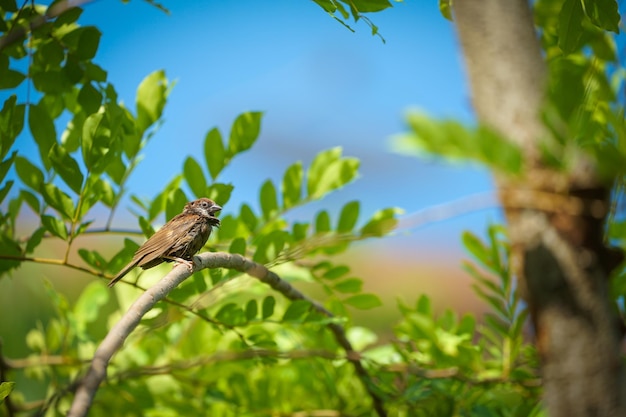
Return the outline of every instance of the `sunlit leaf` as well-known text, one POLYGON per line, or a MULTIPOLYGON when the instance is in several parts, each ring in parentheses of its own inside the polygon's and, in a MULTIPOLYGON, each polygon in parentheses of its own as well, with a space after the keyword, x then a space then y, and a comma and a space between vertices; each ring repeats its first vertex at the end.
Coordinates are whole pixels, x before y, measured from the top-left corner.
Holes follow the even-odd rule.
POLYGON ((349 297, 343 302, 355 308, 366 310, 364 309, 370 309, 383 305, 379 297, 373 294, 358 294, 349 297))
POLYGON ((80 194, 84 178, 78 164, 64 148, 56 143, 54 143, 49 153, 49 159, 55 171, 75 193, 80 194))
POLYGON ((28 120, 31 133, 37 144, 42 161, 47 170, 50 168, 49 153, 53 145, 56 144, 56 132, 54 124, 48 113, 38 105, 31 105, 29 108, 28 120))
POLYGON ((211 177, 215 180, 226 164, 226 155, 223 141, 221 133, 217 128, 213 128, 207 133, 204 144, 205 160, 211 177))
POLYGON ((196 160, 191 157, 187 157, 184 164, 183 171, 185 179, 194 194, 196 198, 204 197, 208 186, 202 169, 196 160))
POLYGON ((262 306, 262 317, 264 320, 272 316, 273 315, 276 302, 274 297, 272 296, 267 296, 263 299, 262 306))
POLYGON ((337 232, 343 233, 352 231, 354 228, 358 219, 360 205, 359 201, 355 201, 350 202, 343 206, 339 219, 337 227, 337 232))
POLYGON ((232 156, 249 149, 256 141, 260 132, 262 113, 260 112, 247 112, 239 115, 234 122, 231 129, 228 146, 228 153, 232 156))
POLYGON ((285 322, 290 321, 297 321, 303 319, 306 314, 310 311, 311 307, 311 303, 305 300, 297 300, 290 303, 281 320, 285 322))
POLYGON ((266 180, 263 184, 261 188, 260 195, 260 203, 264 219, 268 220, 272 218, 278 211, 278 206, 277 195, 275 187, 271 180, 266 180))
POLYGON ((41 186, 41 192, 44 199, 50 206, 54 208, 68 220, 73 217, 74 209, 74 202, 67 194, 51 183, 41 186))
POLYGON ((168 90, 168 82, 164 70, 160 70, 152 73, 145 77, 140 84, 137 90, 136 98, 137 116, 137 125, 140 132, 144 131, 153 124, 161 117, 166 101, 168 90))
POLYGON ((302 190, 303 172, 302 162, 296 162, 290 166, 285 172, 283 179, 281 188, 283 199, 283 208, 287 209, 292 207, 300 202, 302 190))
POLYGON ((48 215, 42 215, 41 218, 42 225, 52 234, 57 237, 62 238, 60 239, 66 240, 68 236, 67 229, 65 224, 62 220, 52 216, 48 215))

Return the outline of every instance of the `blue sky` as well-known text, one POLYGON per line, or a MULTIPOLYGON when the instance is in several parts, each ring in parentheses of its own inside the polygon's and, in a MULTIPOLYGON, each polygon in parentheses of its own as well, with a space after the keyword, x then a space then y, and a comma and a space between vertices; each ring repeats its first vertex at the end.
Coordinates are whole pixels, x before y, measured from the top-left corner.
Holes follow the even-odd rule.
MULTIPOLYGON (((336 213, 347 200, 360 199, 363 217, 382 207, 397 206, 409 213, 493 188, 489 174, 480 167, 422 160, 391 153, 390 137, 406 129, 403 118, 408 108, 419 108, 434 116, 455 118, 472 123, 470 99, 462 68, 462 59, 452 25, 440 15, 436 1, 410 1, 395 3, 393 8, 369 16, 387 41, 371 36, 368 25, 351 22, 354 34, 335 21, 311 0, 280 0, 269 2, 255 0, 227 1, 162 1, 171 12, 170 16, 142 1, 101 0, 86 4, 79 23, 96 25, 104 34, 95 61, 107 71, 121 98, 133 110, 135 91, 141 80, 153 70, 164 69, 170 80, 177 80, 165 110, 165 123, 145 150, 145 157, 128 184, 131 192, 151 199, 179 172, 188 154, 202 161, 204 135, 216 125, 226 133, 237 114, 254 109, 265 112, 261 137, 253 149, 235 160, 220 179, 235 184, 234 193, 224 212, 237 211, 243 200, 257 205, 259 185, 269 177, 278 184, 286 167, 298 159, 308 164, 319 151, 336 146, 344 147, 344 154, 361 158, 361 176, 356 182, 320 202, 291 214, 295 218, 310 219, 321 207, 336 213)), ((384 242, 384 247, 414 246, 453 251, 459 248, 459 233, 467 227, 482 233, 487 221, 499 220, 496 209, 480 211, 411 231, 384 242)), ((116 217, 118 224, 135 224, 127 210, 128 198, 116 217)), ((18 147, 29 148, 28 138, 21 138, 18 147)))

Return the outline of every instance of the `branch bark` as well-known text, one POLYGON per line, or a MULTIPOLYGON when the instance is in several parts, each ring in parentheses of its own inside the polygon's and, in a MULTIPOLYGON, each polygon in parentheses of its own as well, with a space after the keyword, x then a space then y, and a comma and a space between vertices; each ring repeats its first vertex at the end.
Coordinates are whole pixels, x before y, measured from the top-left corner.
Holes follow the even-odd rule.
POLYGON ((603 224, 609 208, 610 184, 600 181, 590 160, 581 153, 570 172, 555 172, 541 165, 538 143, 548 135, 539 117, 544 95, 546 67, 535 32, 529 2, 525 0, 460 0, 453 3, 456 27, 463 50, 472 92, 472 101, 480 122, 494 128, 523 149, 526 165, 525 178, 516 181, 501 176, 496 179, 508 223, 513 252, 512 264, 528 303, 536 330, 538 350, 541 356, 544 385, 544 399, 550 416, 626 416, 624 371, 620 353, 620 329, 608 295, 608 276, 623 256, 603 246, 603 224), (516 207, 507 200, 519 192, 554 196, 554 201, 566 202, 555 211, 543 210, 532 205, 524 208, 516 207))
MULTIPOLYGON (((106 378, 106 371, 111 358, 122 346, 124 342, 130 334, 137 326, 143 317, 156 303, 164 298, 167 294, 191 275, 187 267, 181 265, 176 267, 156 284, 143 293, 133 304, 120 320, 109 332, 96 350, 88 372, 79 384, 68 417, 79 417, 86 416, 100 383, 106 378)), ((264 266, 254 262, 240 255, 218 252, 220 253, 204 253, 195 257, 197 265, 194 271, 206 268, 226 268, 240 271, 260 280, 290 300, 306 300, 319 312, 329 317, 333 317, 332 313, 325 309, 322 305, 307 297, 264 266)), ((386 417, 386 413, 382 398, 378 393, 372 379, 360 360, 360 354, 354 350, 342 326, 336 323, 330 323, 326 326, 331 330, 337 342, 346 352, 346 357, 353 365, 356 373, 372 400, 373 406, 379 417, 386 417)))

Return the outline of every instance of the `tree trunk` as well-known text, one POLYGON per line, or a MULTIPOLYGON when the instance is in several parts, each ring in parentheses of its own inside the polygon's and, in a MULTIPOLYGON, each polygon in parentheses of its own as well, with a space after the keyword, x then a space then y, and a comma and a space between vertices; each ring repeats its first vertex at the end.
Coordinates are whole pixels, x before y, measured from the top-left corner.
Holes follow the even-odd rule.
POLYGON ((609 274, 621 259, 621 255, 605 247, 603 240, 603 225, 610 206, 610 184, 599 180, 594 165, 581 152, 573 169, 567 172, 558 172, 542 166, 539 156, 538 145, 540 139, 549 136, 539 117, 544 94, 546 70, 527 0, 458 0, 453 2, 455 21, 464 55, 471 88, 473 105, 480 122, 495 129, 522 148, 527 167, 523 179, 513 180, 503 176, 496 178, 499 194, 507 219, 512 247, 512 265, 530 309, 535 328, 544 386, 544 400, 550 417, 601 416, 626 416, 624 389, 625 383, 620 348, 621 332, 619 323, 608 295, 609 274))

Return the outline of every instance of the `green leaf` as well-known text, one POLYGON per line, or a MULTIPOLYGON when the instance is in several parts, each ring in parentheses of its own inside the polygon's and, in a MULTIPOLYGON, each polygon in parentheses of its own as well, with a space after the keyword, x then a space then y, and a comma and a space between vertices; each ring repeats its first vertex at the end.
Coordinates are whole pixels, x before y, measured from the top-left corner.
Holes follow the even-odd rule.
POLYGON ((16 383, 14 382, 1 382, 0 385, 0 405, 8 395, 12 392, 14 388, 16 383))
POLYGON ((472 233, 468 231, 464 231, 462 235, 462 242, 465 248, 479 261, 484 265, 490 268, 492 266, 491 255, 491 251, 477 236, 472 233))
POLYGON ((294 222, 292 226, 292 238, 294 242, 299 242, 305 239, 306 239, 310 224, 305 222, 304 223, 298 222, 294 222))
POLYGON ((217 128, 213 128, 207 133, 204 144, 205 158, 209 172, 213 180, 215 180, 225 166, 227 161, 224 145, 221 133, 217 128))
POLYGON ((28 254, 32 253, 39 245, 41 242, 46 231, 46 227, 41 227, 37 229, 33 233, 28 240, 25 250, 25 253, 28 254))
POLYGON ((287 209, 292 207, 299 203, 301 199, 303 176, 303 167, 301 162, 296 162, 290 166, 285 172, 283 179, 281 188, 283 199, 283 208, 287 209))
POLYGON ((232 156, 249 149, 256 141, 260 132, 262 113, 260 112, 246 112, 238 116, 234 122, 230 133, 228 149, 229 149, 229 155, 232 156))
POLYGON ((110 148, 112 132, 106 121, 104 113, 94 113, 87 117, 83 125, 82 134, 82 146, 83 160, 89 172, 100 173, 107 167, 114 154, 110 148))
POLYGON ((200 166, 196 160, 191 157, 187 157, 185 161, 183 170, 186 181, 197 199, 198 198, 205 196, 206 191, 208 186, 204 175, 200 166))
POLYGON ((32 69, 40 68, 44 70, 50 68, 60 68, 65 57, 65 53, 63 48, 59 42, 55 39, 51 38, 35 49, 33 56, 33 64, 32 69))
POLYGON ((307 192, 309 198, 314 199, 320 198, 329 192, 341 187, 354 179, 357 174, 359 162, 356 158, 341 158, 341 148, 337 147, 319 153, 314 159, 308 171, 307 192))
POLYGON ((322 275, 322 278, 330 280, 333 280, 341 277, 345 275, 349 272, 350 272, 350 268, 346 266, 342 265, 338 266, 336 266, 329 269, 322 275))
POLYGON ((143 132, 161 117, 166 101, 168 93, 168 82, 163 69, 152 73, 143 79, 138 88, 136 97, 137 117, 137 127, 141 133, 143 132))
POLYGON ((100 310, 108 301, 110 292, 99 282, 92 282, 82 291, 74 306, 73 312, 79 328, 78 332, 83 335, 88 325, 93 322, 100 317, 101 317, 100 310))
POLYGON ((72 199, 65 193, 53 184, 51 183, 47 183, 41 188, 41 192, 44 199, 49 205, 57 210, 62 216, 68 220, 72 219, 74 211, 74 204, 72 199))
POLYGON ((439 9, 443 17, 450 21, 453 21, 452 12, 452 8, 451 6, 452 0, 439 0, 439 9))
POLYGON ((177 188, 172 192, 170 193, 166 202, 165 211, 167 221, 171 220, 175 216, 179 214, 183 211, 184 207, 189 200, 181 189, 177 188))
POLYGON ((429 297, 425 295, 421 295, 417 301, 416 304, 416 312, 417 312, 425 316, 432 316, 432 305, 431 301, 429 297))
POLYGON ((13 164, 15 160, 17 155, 17 151, 14 151, 10 157, 0 163, 0 181, 2 181, 5 177, 10 168, 13 164))
POLYGON ((7 181, 1 189, 0 187, 0 203, 2 202, 12 187, 14 183, 13 179, 9 181, 7 181))
POLYGON ((82 27, 76 48, 76 53, 78 57, 84 59, 82 60, 92 59, 95 55, 97 51, 101 35, 101 32, 96 28, 92 26, 82 27))
POLYGON ((215 316, 217 320, 229 326, 236 326, 245 324, 246 320, 244 311, 235 303, 228 303, 219 310, 215 316))
POLYGON ((379 297, 373 294, 356 294, 358 295, 351 296, 344 300, 344 303, 356 308, 361 309, 371 309, 382 305, 382 303, 379 298, 379 297))
POLYGON ((252 209, 248 204, 245 203, 241 206, 239 218, 242 223, 247 227, 250 232, 253 232, 256 228, 258 224, 258 219, 254 213, 252 209))
POLYGON ((48 156, 51 148, 56 142, 56 132, 53 121, 43 107, 38 105, 31 105, 29 108, 28 120, 31 133, 37 144, 42 161, 46 169, 50 169, 51 165, 48 156))
POLYGON ((251 320, 255 319, 258 313, 258 304, 256 300, 252 299, 253 300, 249 300, 247 304, 246 303, 245 313, 247 321, 251 321, 251 320))
POLYGON ((155 229, 153 227, 145 217, 139 215, 138 222, 143 234, 147 237, 151 236, 155 233, 155 229))
POLYGON ((84 180, 83 174, 81 172, 78 163, 66 151, 63 147, 55 143, 50 150, 49 157, 52 166, 56 172, 75 193, 80 194, 82 185, 84 180))
MULTIPOLYGON (((77 21, 81 14, 83 10, 78 7, 72 7, 74 8, 69 8, 65 10, 54 20, 53 25, 56 28, 60 27, 64 25, 69 25, 77 21)), ((57 4, 52 3, 49 7, 49 9, 57 4)))
POLYGON ((322 210, 317 214, 315 223, 315 227, 316 233, 325 233, 331 231, 331 223, 329 214, 326 210, 322 210))
POLYGON ((311 307, 311 302, 304 300, 296 300, 289 305, 282 318, 282 322, 294 321, 298 321, 304 318, 305 315, 310 311, 311 307))
POLYGON ((347 232, 351 232, 354 228, 358 219, 360 206, 360 202, 355 200, 348 203, 342 208, 339 219, 337 227, 337 232, 343 233, 347 232))
POLYGON ((66 93, 71 90, 73 84, 66 75, 65 71, 58 69, 53 69, 35 73, 32 75, 32 79, 35 89, 45 94, 51 94, 56 95, 66 93))
POLYGON ((262 304, 262 319, 265 320, 273 315, 276 302, 274 297, 272 296, 266 296, 263 301, 262 304))
POLYGON ((23 183, 34 190, 39 191, 40 188, 44 181, 44 176, 40 169, 31 163, 28 159, 19 156, 16 158, 15 165, 16 171, 18 176, 23 183))
POLYGON ((18 71, 11 69, 0 69, 0 90, 9 89, 14 89, 22 83, 26 77, 26 75, 18 71))
POLYGON ((28 205, 33 211, 34 213, 38 214, 40 211, 40 202, 38 198, 32 193, 23 189, 21 190, 20 191, 20 198, 22 198, 28 205))
POLYGON ((42 224, 51 234, 64 240, 67 240, 68 234, 65 223, 61 219, 48 215, 42 215, 41 220, 42 224))
POLYGON ((221 206, 225 206, 230 199, 234 187, 232 184, 214 183, 207 188, 206 195, 207 198, 211 199, 221 206))
POLYGON ((102 178, 97 178, 91 185, 91 192, 96 200, 101 202, 108 207, 112 207, 116 200, 116 194, 111 185, 109 181, 102 178))
POLYGON ((15 140, 22 130, 23 130, 25 106, 23 105, 16 105, 17 96, 12 95, 5 100, 2 110, 0 110, 0 159, 3 159, 7 155, 15 140))
POLYGON ((603 29, 619 34, 620 15, 618 9, 618 3, 614 0, 583 0, 585 12, 593 24, 603 29))
POLYGON ((357 11, 361 13, 378 12, 386 9, 392 6, 389 0, 352 0, 350 3, 357 11))
POLYGON ((257 248, 253 257, 253 260, 258 263, 265 264, 276 259, 284 248, 288 234, 287 232, 280 230, 274 230, 268 234, 261 236, 257 244, 257 248))
POLYGON ((338 282, 333 288, 337 291, 344 293, 355 293, 360 292, 363 284, 363 280, 356 278, 351 278, 338 282))
POLYGON ((234 254, 239 254, 243 256, 246 256, 246 241, 243 237, 238 237, 232 240, 229 250, 229 253, 234 254))
POLYGON ((266 180, 263 184, 261 188, 260 195, 260 203, 264 219, 267 220, 271 219, 278 212, 278 208, 277 195, 275 187, 271 180, 266 180))
POLYGON ((565 0, 559 14, 558 41, 559 46, 564 53, 567 54, 574 52, 580 47, 582 35, 584 33, 582 25, 583 11, 581 0, 565 0))
POLYGON ((103 95, 90 83, 85 83, 81 89, 77 97, 78 103, 82 106, 84 110, 87 115, 95 113, 99 110, 102 103, 103 95))
POLYGON ((397 223, 396 215, 402 212, 401 210, 396 208, 385 208, 387 209, 380 210, 374 214, 371 219, 361 230, 361 235, 364 236, 380 237, 385 235, 391 231, 396 227, 397 223))

